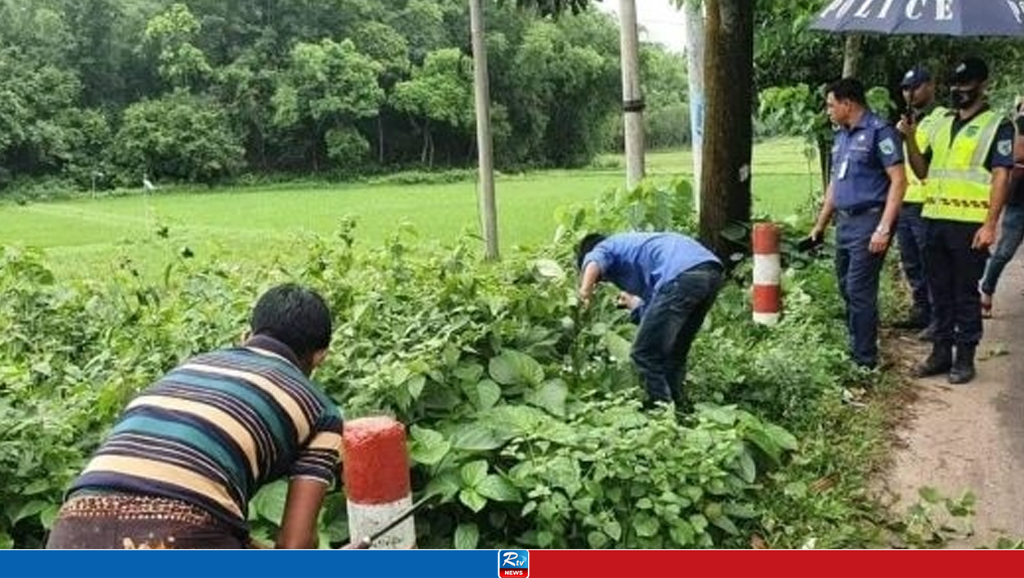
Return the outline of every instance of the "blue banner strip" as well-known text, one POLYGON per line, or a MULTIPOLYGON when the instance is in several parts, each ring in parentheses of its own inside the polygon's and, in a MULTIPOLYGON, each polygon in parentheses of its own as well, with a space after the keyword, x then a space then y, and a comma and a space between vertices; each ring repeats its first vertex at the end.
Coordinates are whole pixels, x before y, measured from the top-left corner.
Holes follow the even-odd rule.
POLYGON ((228 551, 192 550, 100 551, 11 550, 0 552, 0 577, 9 578, 345 578, 496 578, 498 574, 498 550, 322 550, 298 551, 268 550, 228 551))

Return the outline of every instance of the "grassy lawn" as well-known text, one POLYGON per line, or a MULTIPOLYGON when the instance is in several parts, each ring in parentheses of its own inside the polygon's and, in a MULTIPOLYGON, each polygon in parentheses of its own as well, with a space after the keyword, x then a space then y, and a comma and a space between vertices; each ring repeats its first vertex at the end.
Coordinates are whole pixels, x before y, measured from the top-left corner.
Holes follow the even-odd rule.
MULTIPOLYGON (((169 257, 167 243, 154 234, 160 225, 168 226, 174 247, 188 246, 200 258, 252 260, 268 253, 284 253, 302 232, 331 233, 346 214, 357 217, 357 240, 366 246, 376 246, 402 223, 410 223, 424 240, 449 241, 465 231, 479 231, 475 182, 421 185, 307 184, 284 187, 220 189, 207 192, 159 192, 153 195, 0 206, 0 243, 44 247, 60 273, 100 277, 122 257, 130 257, 149 270, 160 270, 169 257)), ((557 226, 554 215, 559 206, 589 202, 602 192, 623 184, 622 157, 609 155, 594 163, 597 168, 569 171, 547 171, 499 177, 497 186, 501 246, 539 244, 550 238, 557 226)), ((778 217, 788 215, 807 199, 818 179, 810 171, 800 140, 781 140, 755 146, 754 172, 755 210, 778 217)), ((649 175, 658 181, 692 173, 689 151, 653 152, 647 158, 649 175)))

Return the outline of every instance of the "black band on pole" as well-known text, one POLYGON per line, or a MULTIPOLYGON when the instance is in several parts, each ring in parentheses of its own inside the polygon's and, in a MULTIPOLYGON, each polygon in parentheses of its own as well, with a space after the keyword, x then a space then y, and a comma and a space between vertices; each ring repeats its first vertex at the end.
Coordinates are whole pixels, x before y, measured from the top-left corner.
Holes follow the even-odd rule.
POLYGON ((645 108, 645 103, 643 99, 629 100, 625 100, 623 103, 623 112, 642 112, 645 108))

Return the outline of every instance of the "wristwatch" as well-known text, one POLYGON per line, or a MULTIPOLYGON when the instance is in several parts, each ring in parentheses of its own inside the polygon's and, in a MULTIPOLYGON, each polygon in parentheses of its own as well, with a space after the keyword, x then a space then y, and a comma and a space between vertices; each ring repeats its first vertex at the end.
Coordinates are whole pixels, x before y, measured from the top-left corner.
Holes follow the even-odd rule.
POLYGON ((875 230, 876 233, 887 236, 891 233, 890 232, 889 228, 883 225, 879 225, 875 230))

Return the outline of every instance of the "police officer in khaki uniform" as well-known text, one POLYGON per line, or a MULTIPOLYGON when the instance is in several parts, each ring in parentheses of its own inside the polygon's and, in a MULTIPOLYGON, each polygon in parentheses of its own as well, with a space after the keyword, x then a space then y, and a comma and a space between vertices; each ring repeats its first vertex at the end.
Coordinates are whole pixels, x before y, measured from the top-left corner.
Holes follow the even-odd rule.
POLYGON ((926 257, 928 276, 936 325, 932 353, 915 370, 915 376, 924 377, 948 373, 948 382, 955 384, 967 383, 975 377, 975 353, 983 331, 978 284, 983 274, 989 249, 996 237, 996 228, 1006 195, 1009 173, 1013 166, 1013 127, 1009 120, 991 110, 985 97, 989 69, 983 60, 968 57, 956 65, 950 80, 950 102, 953 112, 943 117, 933 139, 922 152, 917 145, 916 132, 918 128, 913 122, 900 122, 900 129, 905 133, 910 164, 918 178, 927 180, 928 197, 922 209, 927 228, 926 257))
MULTIPOLYGON (((927 284, 925 253, 926 232, 922 212, 926 196, 926 183, 916 177, 908 165, 907 170, 908 184, 897 226, 896 234, 903 271, 911 288, 913 304, 910 316, 896 326, 901 328, 923 330, 918 336, 929 341, 935 330, 932 321, 930 295, 927 284)), ((927 149, 937 127, 948 110, 936 104, 934 82, 928 69, 918 64, 906 72, 900 84, 907 111, 904 118, 916 125, 917 147, 922 150, 927 149)))

